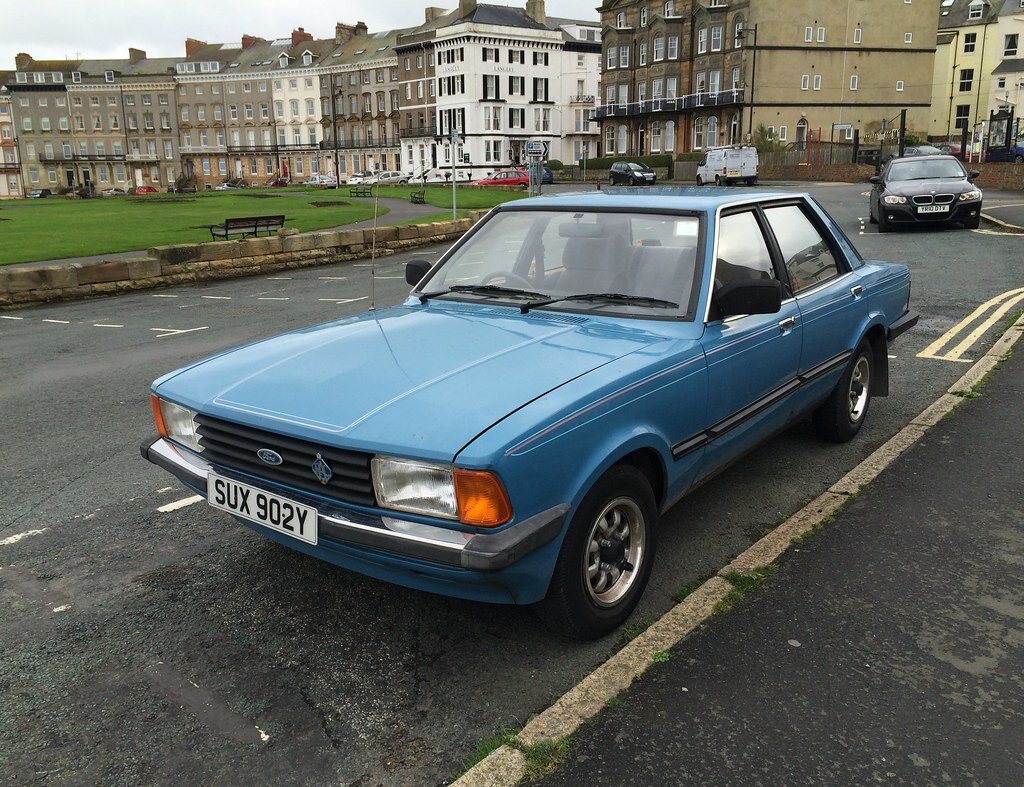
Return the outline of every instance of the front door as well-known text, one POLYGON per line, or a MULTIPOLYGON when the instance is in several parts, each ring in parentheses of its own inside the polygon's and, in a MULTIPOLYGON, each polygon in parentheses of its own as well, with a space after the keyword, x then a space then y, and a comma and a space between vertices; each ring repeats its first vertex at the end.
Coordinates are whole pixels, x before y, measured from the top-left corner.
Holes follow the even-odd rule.
POLYGON ((74 173, 73 169, 66 169, 65 173, 66 179, 66 183, 69 188, 73 188, 75 182, 74 173))
MULTIPOLYGON (((707 476, 740 456, 765 437, 785 425, 792 417, 793 406, 789 393, 796 388, 796 379, 801 356, 802 330, 795 300, 786 300, 779 313, 737 316, 721 319, 717 313, 713 297, 702 341, 707 358, 709 395, 706 423, 708 440, 702 477, 707 476)), ((718 223, 714 284, 715 294, 729 284, 746 280, 781 280, 780 272, 771 255, 761 219, 755 210, 743 210, 724 216, 718 223)))

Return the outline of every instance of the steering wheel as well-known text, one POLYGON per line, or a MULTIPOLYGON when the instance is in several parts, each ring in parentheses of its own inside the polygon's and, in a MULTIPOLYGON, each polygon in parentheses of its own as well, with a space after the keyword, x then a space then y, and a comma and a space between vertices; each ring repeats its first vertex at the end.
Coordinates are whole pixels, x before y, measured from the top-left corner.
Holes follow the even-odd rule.
POLYGON ((481 285, 485 285, 490 283, 496 279, 502 279, 507 283, 515 283, 523 286, 527 289, 533 289, 537 286, 524 277, 509 271, 494 272, 488 275, 481 281, 481 285))

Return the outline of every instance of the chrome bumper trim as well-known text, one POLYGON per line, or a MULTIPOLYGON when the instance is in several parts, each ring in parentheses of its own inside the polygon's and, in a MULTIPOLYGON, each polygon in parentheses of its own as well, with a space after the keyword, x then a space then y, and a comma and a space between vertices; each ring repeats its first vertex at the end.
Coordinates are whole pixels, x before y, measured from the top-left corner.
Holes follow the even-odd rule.
MULTIPOLYGON (((314 506, 318 513, 318 536, 338 542, 375 549, 394 554, 449 566, 481 571, 496 571, 507 567, 555 538, 560 531, 568 506, 560 505, 496 533, 469 533, 402 519, 368 515, 338 507, 331 507, 291 490, 277 491, 274 484, 263 484, 268 491, 314 506)), ((205 493, 208 476, 215 468, 200 456, 175 445, 167 439, 158 437, 144 442, 140 448, 143 458, 169 471, 183 482, 205 493)), ((254 479, 246 476, 236 479, 251 485, 254 479)), ((217 469, 218 474, 233 477, 234 473, 217 469)))

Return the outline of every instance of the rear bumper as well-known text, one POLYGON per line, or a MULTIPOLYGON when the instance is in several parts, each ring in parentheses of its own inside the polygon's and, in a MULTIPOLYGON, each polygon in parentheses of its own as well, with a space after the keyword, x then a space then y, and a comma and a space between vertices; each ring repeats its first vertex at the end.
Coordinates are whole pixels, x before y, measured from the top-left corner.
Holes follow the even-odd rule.
MULTIPOLYGON (((568 505, 560 505, 494 533, 470 533, 404 519, 372 515, 339 506, 330 506, 295 491, 278 489, 272 484, 261 484, 250 477, 217 467, 215 472, 228 477, 237 476, 238 480, 250 485, 261 486, 267 491, 314 506, 318 513, 318 545, 307 550, 318 556, 319 545, 327 541, 348 547, 363 548, 393 556, 448 568, 462 569, 471 572, 497 572, 508 568, 555 539, 561 531, 568 505)), ((171 473, 190 488, 206 497, 208 475, 215 469, 200 456, 179 447, 164 438, 157 437, 142 443, 141 453, 144 458, 171 473)), ((258 524, 246 522, 251 527, 267 534, 272 532, 258 524)), ((287 535, 281 543, 299 548, 287 535)))
POLYGON ((907 311, 898 319, 892 323, 889 327, 887 335, 888 342, 891 343, 902 334, 916 325, 919 320, 919 314, 911 311, 907 311))

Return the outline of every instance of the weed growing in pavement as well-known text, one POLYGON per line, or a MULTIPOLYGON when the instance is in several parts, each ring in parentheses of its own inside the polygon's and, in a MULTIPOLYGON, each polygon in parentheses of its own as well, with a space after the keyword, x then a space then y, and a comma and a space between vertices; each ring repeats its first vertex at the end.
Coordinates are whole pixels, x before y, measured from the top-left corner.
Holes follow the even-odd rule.
POLYGON ((778 569, 777 565, 771 564, 756 569, 749 573, 729 572, 722 576, 734 586, 727 595, 714 606, 713 614, 721 614, 731 609, 748 594, 762 584, 765 579, 775 573, 778 569))
POLYGON ((663 650, 652 654, 652 661, 656 663, 663 663, 669 661, 670 657, 670 650, 663 650))
POLYGON ((967 390, 955 391, 951 394, 965 399, 972 399, 981 397, 983 395, 981 393, 973 389, 967 390))
POLYGON ((705 583, 710 578, 710 574, 709 576, 698 579, 691 582, 672 595, 673 602, 680 603, 705 583))
POLYGON ((520 748, 526 758, 526 769, 524 775, 525 781, 532 781, 552 773, 564 760, 571 744, 571 736, 555 742, 544 742, 520 748))
POLYGON ((483 760, 493 752, 504 745, 511 744, 517 732, 507 729, 503 725, 495 735, 478 743, 474 752, 468 760, 463 765, 462 774, 483 760))
POLYGON ((617 707, 621 705, 621 699, 617 697, 612 697, 605 702, 605 707, 609 708, 613 708, 617 707))
POLYGON ((629 642, 633 640, 649 628, 653 621, 649 619, 642 619, 623 628, 622 632, 622 636, 625 642, 629 642))

